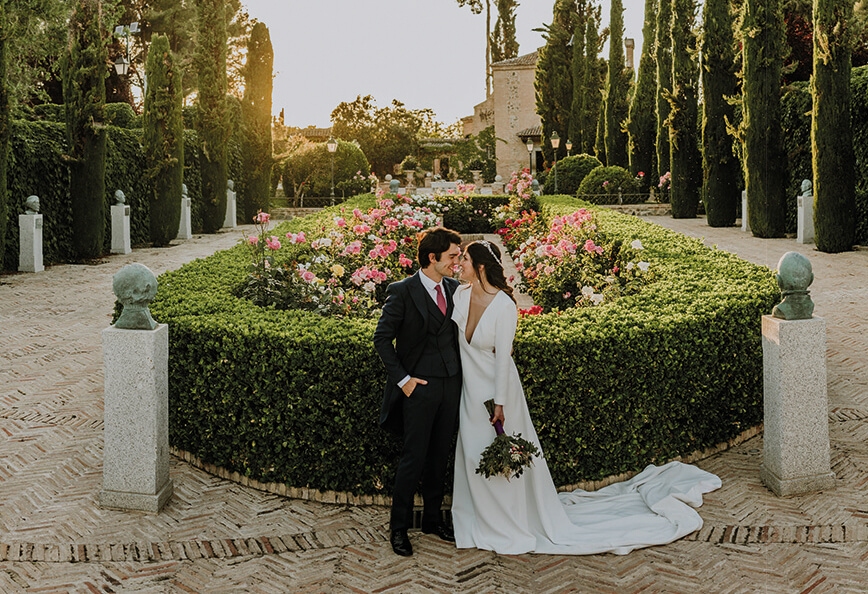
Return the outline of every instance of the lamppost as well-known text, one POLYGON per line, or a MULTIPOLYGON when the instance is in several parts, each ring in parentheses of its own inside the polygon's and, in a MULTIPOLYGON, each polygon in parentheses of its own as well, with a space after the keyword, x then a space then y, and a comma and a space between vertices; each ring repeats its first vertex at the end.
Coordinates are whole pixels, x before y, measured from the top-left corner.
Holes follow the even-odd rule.
POLYGON ((331 161, 331 205, 334 205, 334 155, 336 151, 337 147, 337 141, 331 136, 327 142, 328 153, 330 153, 331 161))
POLYGON ((129 41, 130 35, 139 33, 139 22, 133 22, 129 25, 117 25, 114 31, 114 36, 125 39, 125 54, 117 58, 114 63, 115 72, 120 76, 127 76, 130 64, 129 59, 129 41))
POLYGON ((572 141, 568 139, 565 145, 567 149, 567 156, 570 156, 571 152, 571 149, 573 145, 572 141))
POLYGON ((554 190, 556 195, 558 193, 557 174, 557 150, 559 146, 560 140, 559 136, 555 130, 549 139, 554 150, 554 181, 554 190))
POLYGON ((533 159, 534 145, 533 140, 529 137, 526 143, 526 147, 529 154, 529 174, 533 175, 533 159))

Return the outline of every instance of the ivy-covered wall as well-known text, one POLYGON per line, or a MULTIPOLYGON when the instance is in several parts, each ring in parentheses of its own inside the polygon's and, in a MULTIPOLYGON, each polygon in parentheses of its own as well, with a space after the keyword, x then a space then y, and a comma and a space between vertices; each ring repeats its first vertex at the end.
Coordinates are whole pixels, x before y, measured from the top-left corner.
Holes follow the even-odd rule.
MULTIPOLYGON (((792 84, 781 100, 781 116, 785 151, 787 159, 786 198, 786 233, 797 233, 797 197, 804 179, 813 179, 811 145, 811 113, 812 103, 810 87, 806 81, 792 84)), ((856 182, 856 244, 868 245, 868 65, 852 69, 851 76, 851 123, 856 164, 855 172, 856 182)))
MULTIPOLYGON (((69 169, 64 156, 68 152, 64 124, 55 122, 14 120, 11 126, 8 184, 9 203, 7 221, 6 247, 0 271, 15 271, 18 267, 19 243, 18 215, 24 213, 24 199, 34 194, 40 197, 40 211, 43 215, 43 258, 46 265, 75 260, 72 245, 72 216, 69 191, 69 169)), ((134 247, 148 244, 150 223, 145 187, 145 163, 141 140, 142 130, 108 126, 105 183, 105 232, 103 252, 110 252, 111 232, 110 207, 114 202, 114 190, 122 189, 131 208, 131 242, 134 247)), ((194 232, 202 231, 202 207, 198 152, 199 141, 196 131, 185 130, 185 160, 184 179, 192 205, 192 224, 194 232)), ((229 178, 240 181, 242 176, 241 149, 237 142, 229 142, 229 178)))

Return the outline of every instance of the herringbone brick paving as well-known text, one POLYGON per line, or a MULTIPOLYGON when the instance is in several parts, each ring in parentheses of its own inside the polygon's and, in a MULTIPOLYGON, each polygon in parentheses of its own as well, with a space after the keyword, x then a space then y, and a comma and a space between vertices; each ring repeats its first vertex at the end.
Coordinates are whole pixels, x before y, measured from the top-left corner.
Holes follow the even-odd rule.
POLYGON ((677 543, 617 556, 564 557, 535 555, 499 556, 486 551, 459 550, 430 536, 412 534, 416 555, 408 560, 393 555, 387 541, 387 509, 380 507, 349 507, 282 498, 225 481, 173 458, 174 497, 159 516, 102 510, 95 505, 101 481, 103 376, 100 331, 108 325, 112 308, 111 277, 126 262, 142 262, 158 273, 235 244, 243 229, 194 239, 165 249, 143 249, 90 266, 72 265, 51 266, 43 273, 0 276, 0 483, 0 592, 792 592, 868 592, 868 355, 868 340, 863 336, 868 312, 868 250, 828 256, 788 239, 759 240, 735 228, 710 229, 702 219, 686 220, 647 218, 771 268, 785 251, 797 250, 812 259, 816 280, 812 288, 817 314, 827 319, 831 444, 837 488, 821 494, 784 499, 773 496, 758 480, 763 447, 761 435, 698 464, 723 478, 723 488, 707 496, 701 511, 705 527, 677 543))

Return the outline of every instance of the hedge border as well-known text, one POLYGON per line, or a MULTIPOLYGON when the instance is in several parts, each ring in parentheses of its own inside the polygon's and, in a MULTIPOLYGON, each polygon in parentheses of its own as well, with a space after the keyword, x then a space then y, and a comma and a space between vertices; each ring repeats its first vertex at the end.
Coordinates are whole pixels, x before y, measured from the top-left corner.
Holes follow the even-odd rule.
MULTIPOLYGON (((584 207, 594 210, 608 235, 625 240, 640 237, 660 278, 643 293, 599 308, 523 318, 515 345, 515 356, 556 484, 573 484, 628 472, 724 442, 758 425, 762 417, 762 363, 760 317, 771 310, 779 295, 771 272, 652 224, 568 197, 546 197, 542 202, 546 218, 584 207), (644 365, 642 356, 649 364, 632 374, 622 362, 644 365), (695 393, 684 395, 683 385, 694 386, 695 393), (696 417, 696 409, 709 409, 708 416, 696 417), (707 355, 695 360, 688 355, 698 351, 707 355), (563 394, 576 406, 564 406, 563 394), (674 330, 670 322, 680 318, 680 325, 674 330), (644 340, 653 350, 639 348, 644 340), (658 426, 648 420, 663 419, 658 426)), ((152 309, 158 321, 169 322, 173 356, 170 362, 170 432, 173 445, 218 466, 265 483, 303 484, 322 491, 381 494, 390 486, 400 444, 377 429, 375 419, 385 377, 370 341, 374 320, 334 320, 307 313, 262 310, 231 296, 231 288, 244 278, 245 252, 231 249, 161 276, 160 292, 152 309)), ((339 210, 373 206, 370 195, 281 226, 275 234, 291 229, 315 236, 339 210)))

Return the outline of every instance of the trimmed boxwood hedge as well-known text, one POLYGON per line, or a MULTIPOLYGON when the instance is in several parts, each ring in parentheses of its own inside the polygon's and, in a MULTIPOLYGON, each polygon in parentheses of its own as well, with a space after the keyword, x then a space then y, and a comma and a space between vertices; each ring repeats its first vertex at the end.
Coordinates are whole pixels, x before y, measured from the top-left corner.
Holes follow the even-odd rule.
MULTIPOLYGON (((718 444, 762 422, 761 316, 770 312, 779 295, 771 271, 639 219, 582 203, 595 211, 609 236, 641 240, 657 278, 644 292, 603 306, 521 318, 513 351, 554 480, 561 485, 602 478, 718 444)), ((371 342, 376 320, 324 318, 312 313, 259 308, 234 295, 245 276, 248 254, 241 245, 161 275, 153 316, 170 327, 170 443, 207 461, 264 482, 283 482, 294 486, 368 494, 389 493, 400 449, 397 440, 378 429, 377 420, 385 373, 371 342)), ((279 236, 292 229, 316 237, 340 208, 370 208, 375 202, 369 194, 309 217, 281 224, 273 233, 279 236)), ((545 218, 574 211, 578 202, 571 197, 542 198, 545 218)))

